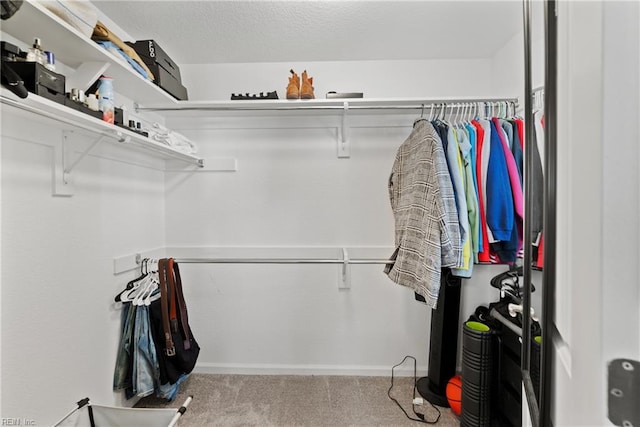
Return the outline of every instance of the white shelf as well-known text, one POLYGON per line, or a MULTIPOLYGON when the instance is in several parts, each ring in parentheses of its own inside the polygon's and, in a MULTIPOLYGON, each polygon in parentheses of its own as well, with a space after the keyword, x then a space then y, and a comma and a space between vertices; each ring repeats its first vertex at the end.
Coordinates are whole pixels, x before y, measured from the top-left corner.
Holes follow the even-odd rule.
POLYGON ((143 149, 158 157, 176 159, 200 167, 204 167, 204 160, 193 155, 184 153, 139 134, 103 121, 97 118, 29 92, 27 99, 22 99, 16 96, 5 88, 0 88, 0 104, 27 111, 49 119, 56 123, 62 123, 69 129, 77 128, 86 130, 97 135, 103 135, 114 141, 143 149))
POLYGON ((89 38, 72 27, 39 4, 28 1, 24 1, 21 8, 9 19, 2 22, 1 30, 30 46, 31 46, 35 37, 40 38, 45 49, 54 53, 57 60, 73 68, 78 68, 84 63, 96 62, 109 64, 106 74, 114 78, 115 90, 141 104, 156 103, 163 103, 169 106, 177 100, 153 83, 145 79, 132 69, 125 60, 110 53, 89 38))
POLYGON ((518 102, 517 98, 507 97, 435 98, 416 98, 361 98, 339 99, 291 100, 246 100, 224 101, 178 101, 170 103, 151 103, 137 106, 138 111, 155 111, 167 116, 178 116, 211 115, 211 112, 236 112, 259 115, 268 114, 286 114, 286 112, 307 111, 312 111, 314 115, 333 115, 347 111, 348 113, 357 112, 363 114, 389 114, 395 112, 399 114, 403 111, 414 114, 423 110, 428 112, 431 105, 446 103, 448 108, 457 104, 479 102, 518 102))

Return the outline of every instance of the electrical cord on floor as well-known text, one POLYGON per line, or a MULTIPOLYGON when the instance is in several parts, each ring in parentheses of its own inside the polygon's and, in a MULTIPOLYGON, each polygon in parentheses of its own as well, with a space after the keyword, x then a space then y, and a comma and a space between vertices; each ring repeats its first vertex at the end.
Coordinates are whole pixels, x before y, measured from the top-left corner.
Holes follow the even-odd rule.
POLYGON ((388 396, 402 411, 408 419, 419 422, 427 424, 436 424, 440 418, 441 414, 440 410, 434 405, 430 401, 429 404, 436 410, 437 414, 436 419, 432 421, 428 420, 425 420, 425 415, 420 413, 416 412, 415 407, 415 402, 417 386, 417 362, 414 356, 407 356, 398 364, 393 366, 391 372, 391 385, 387 392, 388 396), (414 379, 413 394, 412 407, 414 414, 419 418, 414 418, 409 415, 401 405, 395 398, 391 396, 391 391, 394 385, 394 369, 399 366, 403 364, 407 359, 413 359, 414 369, 414 379))

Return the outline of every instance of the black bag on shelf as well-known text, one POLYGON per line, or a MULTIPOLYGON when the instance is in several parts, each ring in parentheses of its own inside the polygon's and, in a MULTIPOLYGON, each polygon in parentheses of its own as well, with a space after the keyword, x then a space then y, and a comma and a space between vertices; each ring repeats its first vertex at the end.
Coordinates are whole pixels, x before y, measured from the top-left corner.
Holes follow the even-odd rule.
POLYGON ((3 21, 4 20, 8 19, 13 16, 18 9, 22 6, 23 0, 0 0, 0 6, 1 10, 0 17, 3 21))

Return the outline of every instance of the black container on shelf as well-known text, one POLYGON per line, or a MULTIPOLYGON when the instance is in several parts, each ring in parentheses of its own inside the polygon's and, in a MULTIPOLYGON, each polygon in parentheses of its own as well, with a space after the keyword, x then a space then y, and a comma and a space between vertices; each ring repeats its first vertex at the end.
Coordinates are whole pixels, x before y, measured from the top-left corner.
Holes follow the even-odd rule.
POLYGON ((33 62, 11 62, 11 68, 23 79, 25 88, 30 92, 64 105, 66 97, 65 94, 65 76, 49 70, 44 66, 39 63, 33 62))
POLYGON ((103 114, 101 111, 95 111, 90 109, 82 103, 71 99, 67 96, 65 96, 64 103, 65 106, 69 107, 91 116, 95 117, 102 120, 103 114))
POLYGON ((135 42, 127 42, 127 44, 133 48, 154 75, 154 83, 170 94, 178 100, 188 100, 188 96, 187 89, 182 85, 180 71, 178 66, 160 46, 153 40, 139 40, 135 42))
POLYGON ((172 75, 161 66, 156 63, 147 64, 147 65, 155 77, 154 83, 155 83, 161 88, 174 97, 179 100, 188 100, 188 93, 186 87, 183 86, 179 80, 172 75))
POLYGON ((150 39, 148 40, 139 40, 135 42, 125 42, 135 50, 146 65, 155 64, 159 65, 179 82, 181 82, 181 77, 179 67, 159 45, 155 40, 150 39))

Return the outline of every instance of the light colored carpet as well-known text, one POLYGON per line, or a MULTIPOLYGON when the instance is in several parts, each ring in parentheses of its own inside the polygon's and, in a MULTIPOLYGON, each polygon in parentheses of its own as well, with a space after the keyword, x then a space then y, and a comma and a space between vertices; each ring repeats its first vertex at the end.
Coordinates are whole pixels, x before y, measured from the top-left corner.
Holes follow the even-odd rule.
MULTIPOLYGON (((398 406, 388 398, 387 391, 390 385, 390 377, 304 376, 269 376, 192 374, 182 385, 177 398, 172 402, 150 397, 141 400, 135 407, 157 408, 162 407, 178 408, 190 394, 195 398, 179 422, 180 427, 201 426, 415 426, 421 424, 407 419, 398 406)), ((413 378, 401 377, 395 379, 392 394, 412 417, 413 378)), ((447 408, 438 408, 441 413, 437 426, 459 426, 458 418, 447 408)), ((417 412, 425 414, 425 419, 431 421, 437 419, 437 411, 426 401, 424 406, 416 406, 417 412)))

